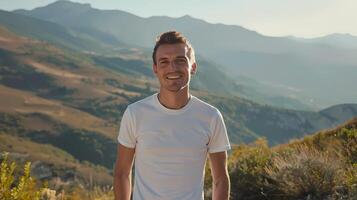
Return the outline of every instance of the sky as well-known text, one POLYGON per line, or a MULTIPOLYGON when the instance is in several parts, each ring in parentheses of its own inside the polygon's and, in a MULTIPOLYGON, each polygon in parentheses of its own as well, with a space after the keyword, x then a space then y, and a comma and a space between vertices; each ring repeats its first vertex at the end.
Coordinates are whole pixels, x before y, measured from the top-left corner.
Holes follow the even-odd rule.
MULTIPOLYGON (((239 25, 267 36, 292 36, 310 38, 322 36, 334 33, 348 33, 357 36, 357 0, 183 0, 177 1, 159 0, 72 0, 71 1, 91 4, 93 8, 119 10, 123 10, 142 17, 161 16, 179 17, 185 15, 189 15, 196 18, 202 19, 211 23, 220 23, 232 25, 239 25)), ((0 0, 0 9, 11 11, 15 9, 31 9, 49 4, 57 0, 0 0)))

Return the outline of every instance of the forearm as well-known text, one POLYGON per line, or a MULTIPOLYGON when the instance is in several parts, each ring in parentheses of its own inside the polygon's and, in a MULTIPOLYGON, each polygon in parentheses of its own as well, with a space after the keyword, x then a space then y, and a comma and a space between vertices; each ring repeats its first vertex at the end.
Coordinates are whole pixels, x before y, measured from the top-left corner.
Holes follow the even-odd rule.
POLYGON ((115 177, 114 184, 114 188, 115 200, 130 200, 131 192, 131 179, 130 175, 119 175, 115 177))
POLYGON ((225 177, 223 177, 218 180, 214 180, 213 182, 212 191, 213 191, 212 196, 212 200, 228 200, 229 198, 230 188, 230 184, 229 177, 227 176, 225 177))

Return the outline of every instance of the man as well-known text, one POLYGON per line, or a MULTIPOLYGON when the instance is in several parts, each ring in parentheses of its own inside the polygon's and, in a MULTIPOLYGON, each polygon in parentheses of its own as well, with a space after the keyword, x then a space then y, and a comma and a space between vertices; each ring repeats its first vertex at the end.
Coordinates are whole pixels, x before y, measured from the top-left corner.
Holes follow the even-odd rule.
POLYGON ((197 70, 197 65, 195 59, 194 50, 189 42, 181 33, 172 31, 161 34, 158 38, 153 53, 153 70, 160 83, 159 93, 155 94, 128 106, 122 118, 118 139, 118 148, 114 179, 115 200, 129 200, 131 196, 131 170, 135 156, 135 174, 133 194, 133 200, 203 200, 204 171, 207 155, 209 156, 213 179, 212 198, 216 200, 229 200, 229 178, 227 170, 227 151, 230 146, 222 116, 217 109, 193 96, 189 93, 189 85, 191 77, 197 70))

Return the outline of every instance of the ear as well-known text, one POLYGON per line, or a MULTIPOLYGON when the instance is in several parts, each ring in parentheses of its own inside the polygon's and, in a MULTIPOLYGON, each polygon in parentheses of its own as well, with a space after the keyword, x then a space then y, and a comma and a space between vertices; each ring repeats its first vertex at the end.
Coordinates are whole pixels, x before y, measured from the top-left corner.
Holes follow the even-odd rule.
POLYGON ((191 67, 191 73, 190 71, 191 75, 194 75, 197 71, 197 66, 196 62, 192 64, 191 67))

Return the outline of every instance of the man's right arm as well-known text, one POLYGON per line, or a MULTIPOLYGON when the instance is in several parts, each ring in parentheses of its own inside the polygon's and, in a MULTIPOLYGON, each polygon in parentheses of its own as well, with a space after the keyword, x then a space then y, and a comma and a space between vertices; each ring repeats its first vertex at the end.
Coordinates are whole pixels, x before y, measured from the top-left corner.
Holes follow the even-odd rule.
POLYGON ((131 192, 131 175, 133 163, 133 160, 135 152, 135 148, 128 148, 118 143, 117 156, 114 172, 114 190, 115 200, 130 200, 131 192))

